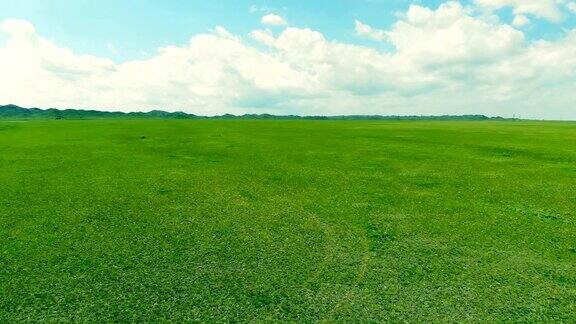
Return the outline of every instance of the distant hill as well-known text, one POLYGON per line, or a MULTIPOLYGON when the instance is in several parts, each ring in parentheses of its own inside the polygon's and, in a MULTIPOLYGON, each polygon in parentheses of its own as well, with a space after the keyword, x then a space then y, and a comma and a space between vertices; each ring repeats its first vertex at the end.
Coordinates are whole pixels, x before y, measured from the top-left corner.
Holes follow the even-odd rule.
POLYGON ((153 110, 149 112, 132 112, 128 113, 91 110, 65 109, 64 110, 56 109, 23 108, 15 105, 0 106, 0 119, 96 119, 127 118, 142 119, 146 118, 163 119, 295 119, 318 120, 477 120, 504 119, 501 117, 489 117, 482 115, 460 115, 456 116, 452 115, 434 116, 393 116, 371 115, 353 115, 331 116, 308 116, 286 115, 281 116, 268 114, 247 114, 238 116, 229 114, 211 117, 189 114, 182 112, 169 112, 158 110, 153 110))
POLYGON ((65 109, 63 110, 51 108, 52 109, 24 108, 14 105, 8 105, 4 106, 0 106, 0 118, 34 119, 89 119, 112 118, 155 118, 184 119, 203 118, 195 115, 178 112, 171 113, 163 111, 155 110, 148 112, 131 112, 131 113, 90 110, 65 109))

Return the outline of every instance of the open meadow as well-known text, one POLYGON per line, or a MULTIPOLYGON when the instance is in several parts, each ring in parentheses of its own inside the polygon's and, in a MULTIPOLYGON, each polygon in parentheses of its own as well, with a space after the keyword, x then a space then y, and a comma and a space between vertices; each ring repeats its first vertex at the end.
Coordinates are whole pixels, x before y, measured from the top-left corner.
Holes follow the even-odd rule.
POLYGON ((301 121, 247 120, 74 120, 0 121, 0 322, 29 321, 163 321, 343 321, 404 321, 408 322, 499 321, 576 321, 576 123, 512 121, 301 121))

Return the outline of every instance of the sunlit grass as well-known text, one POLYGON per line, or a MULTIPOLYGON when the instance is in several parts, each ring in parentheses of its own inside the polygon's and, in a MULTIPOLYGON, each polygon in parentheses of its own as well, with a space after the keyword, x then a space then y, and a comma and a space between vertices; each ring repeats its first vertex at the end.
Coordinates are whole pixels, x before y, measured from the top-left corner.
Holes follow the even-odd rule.
POLYGON ((0 122, 0 321, 156 321, 161 319, 212 321, 321 321, 576 321, 576 123, 505 122, 229 121, 102 120, 98 121, 62 121, 0 122))

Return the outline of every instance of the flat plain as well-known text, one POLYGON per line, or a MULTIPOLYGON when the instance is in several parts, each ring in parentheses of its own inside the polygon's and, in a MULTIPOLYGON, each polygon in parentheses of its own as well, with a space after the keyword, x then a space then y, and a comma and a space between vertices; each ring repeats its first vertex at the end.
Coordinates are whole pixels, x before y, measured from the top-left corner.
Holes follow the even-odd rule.
POLYGON ((346 322, 350 321, 439 322, 576 322, 576 123, 512 121, 455 122, 431 121, 95 120, 39 120, 35 121, 0 121, 0 322, 29 321, 202 321, 206 322, 251 321, 346 322))

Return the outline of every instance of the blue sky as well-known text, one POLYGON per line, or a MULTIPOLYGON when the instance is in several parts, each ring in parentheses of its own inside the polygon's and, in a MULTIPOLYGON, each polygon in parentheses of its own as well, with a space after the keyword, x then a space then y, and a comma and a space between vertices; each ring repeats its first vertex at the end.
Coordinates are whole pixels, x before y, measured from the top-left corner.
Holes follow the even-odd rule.
POLYGON ((293 25, 321 30, 331 39, 358 41, 353 35, 354 29, 354 19, 361 18, 380 26, 389 26, 394 20, 394 13, 407 7, 410 4, 402 0, 353 0, 331 1, 327 0, 311 1, 246 1, 152 0, 103 0, 99 1, 89 0, 24 0, 0 2, 0 19, 15 18, 25 19, 34 23, 37 29, 43 31, 44 36, 83 53, 111 56, 119 60, 125 60, 139 57, 144 53, 158 47, 186 42, 192 35, 208 31, 219 24, 238 34, 246 34, 259 26, 260 17, 264 13, 276 13, 285 16, 293 25))
MULTIPOLYGON (((259 21, 262 13, 274 13, 282 15, 294 26, 311 28, 322 31, 326 38, 360 44, 367 44, 354 36, 354 20, 359 19, 371 25, 381 28, 389 28, 396 20, 396 14, 406 10, 410 5, 415 3, 434 8, 445 1, 435 0, 410 1, 406 0, 371 0, 259 1, 244 0, 230 1, 178 0, 98 0, 20 0, 0 2, 0 20, 11 18, 19 18, 31 21, 44 36, 81 53, 112 57, 116 60, 123 61, 141 57, 152 50, 159 47, 186 42, 193 35, 211 30, 218 24, 237 34, 247 34, 252 30, 259 27, 259 21)), ((551 39, 561 36, 564 28, 573 28, 576 23, 574 16, 569 16, 560 24, 551 23, 543 19, 534 19, 533 26, 525 31, 529 37, 551 39)), ((504 21, 512 21, 512 9, 508 7, 497 11, 504 21)))
POLYGON ((569 0, 344 0, 292 1, 100 0, 21 0, 0 2, 0 67, 19 76, 0 90, 0 102, 42 107, 67 106, 113 110, 146 110, 156 108, 205 114, 238 113, 354 114, 359 113, 398 114, 448 114, 481 113, 499 115, 523 114, 532 118, 576 119, 576 112, 567 107, 573 99, 576 64, 571 58, 576 55, 576 2, 569 0), (263 17, 273 15, 285 24, 266 23, 263 17))

